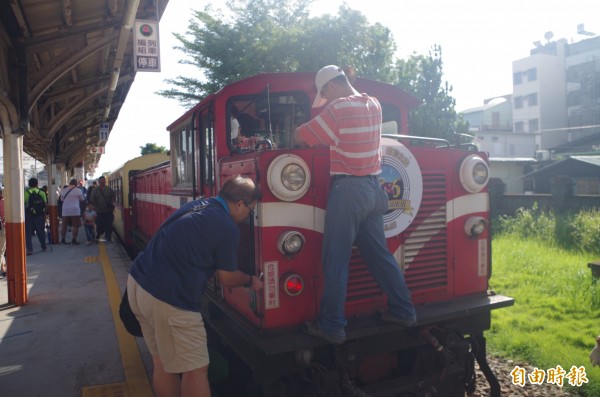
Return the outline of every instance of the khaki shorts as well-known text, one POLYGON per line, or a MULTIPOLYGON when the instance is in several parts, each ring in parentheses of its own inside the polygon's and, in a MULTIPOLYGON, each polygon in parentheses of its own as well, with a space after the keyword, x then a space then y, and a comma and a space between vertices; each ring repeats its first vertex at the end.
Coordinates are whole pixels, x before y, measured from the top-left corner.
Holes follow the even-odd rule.
POLYGON ((208 366, 209 360, 206 337, 206 332, 201 313, 183 310, 170 305, 155 298, 138 285, 130 274, 127 283, 128 296, 132 310, 140 322, 144 339, 152 356, 158 356, 162 362, 166 373, 182 373, 208 366))

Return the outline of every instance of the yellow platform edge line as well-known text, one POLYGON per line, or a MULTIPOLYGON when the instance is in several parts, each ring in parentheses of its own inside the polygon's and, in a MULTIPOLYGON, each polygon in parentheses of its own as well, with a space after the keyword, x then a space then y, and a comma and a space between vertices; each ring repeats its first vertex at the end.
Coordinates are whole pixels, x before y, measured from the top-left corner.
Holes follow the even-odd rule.
POLYGON ((82 392, 82 397, 128 397, 127 383, 116 383, 114 384, 108 384, 104 385, 83 387, 82 392))
POLYGON ((128 393, 127 397, 145 397, 152 396, 153 392, 134 337, 127 332, 120 319, 119 312, 119 307, 122 296, 109 258, 104 244, 99 244, 100 260, 104 272, 110 306, 117 335, 118 342, 124 370, 128 393))

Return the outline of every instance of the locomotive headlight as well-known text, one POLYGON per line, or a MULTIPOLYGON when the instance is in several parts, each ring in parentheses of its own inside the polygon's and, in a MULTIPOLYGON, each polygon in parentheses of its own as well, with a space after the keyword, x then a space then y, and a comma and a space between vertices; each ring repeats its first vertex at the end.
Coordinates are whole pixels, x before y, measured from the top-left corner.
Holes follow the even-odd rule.
POLYGON ((308 191, 310 184, 310 174, 308 165, 303 159, 296 155, 291 154, 287 154, 276 157, 269 166, 267 173, 267 179, 270 190, 279 199, 285 201, 294 201, 299 199, 308 191))
POLYGON ((300 275, 296 274, 290 274, 282 277, 283 285, 283 290, 290 296, 297 296, 301 294, 303 290, 304 286, 304 280, 300 275))
POLYGON ((483 233, 486 229, 488 222, 485 218, 477 216, 468 218, 465 224, 465 233, 470 237, 476 237, 483 233))
POLYGON ((304 169, 300 165, 293 163, 285 166, 282 171, 281 176, 281 180, 284 186, 291 191, 298 191, 305 185, 306 181, 306 174, 304 169))
POLYGON ((281 253, 285 255, 293 255, 299 252, 303 248, 305 240, 303 235, 296 231, 288 231, 281 234, 278 240, 278 248, 281 253))
POLYGON ((470 155, 462 162, 459 173, 462 186, 471 193, 476 193, 482 190, 487 184, 489 180, 489 167, 485 161, 478 155, 470 155))

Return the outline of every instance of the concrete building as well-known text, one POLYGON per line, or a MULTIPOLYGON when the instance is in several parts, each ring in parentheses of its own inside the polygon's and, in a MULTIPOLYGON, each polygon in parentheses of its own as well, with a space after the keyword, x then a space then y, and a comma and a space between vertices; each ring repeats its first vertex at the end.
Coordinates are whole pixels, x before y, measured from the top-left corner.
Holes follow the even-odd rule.
POLYGON ((549 42, 545 45, 537 44, 528 57, 514 61, 512 65, 513 77, 513 129, 515 133, 522 133, 535 134, 536 150, 548 149, 563 142, 564 129, 567 125, 566 92, 566 56, 568 44, 564 38, 556 41, 549 42))
POLYGON ((568 55, 566 59, 566 85, 568 129, 561 143, 579 141, 587 137, 600 133, 600 36, 572 44, 568 48, 568 55))

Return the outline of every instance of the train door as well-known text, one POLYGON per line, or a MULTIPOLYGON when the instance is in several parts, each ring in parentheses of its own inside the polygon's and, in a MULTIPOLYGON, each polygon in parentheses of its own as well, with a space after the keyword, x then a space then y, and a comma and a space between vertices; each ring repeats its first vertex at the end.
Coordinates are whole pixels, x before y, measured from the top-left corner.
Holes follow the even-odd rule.
POLYGON ((218 192, 215 180, 215 158, 216 138, 214 134, 212 111, 213 106, 207 106, 196 113, 194 117, 195 119, 194 123, 197 131, 196 139, 199 144, 195 160, 197 165, 196 170, 198 171, 196 177, 198 186, 197 190, 200 196, 207 197, 215 196, 218 192))

